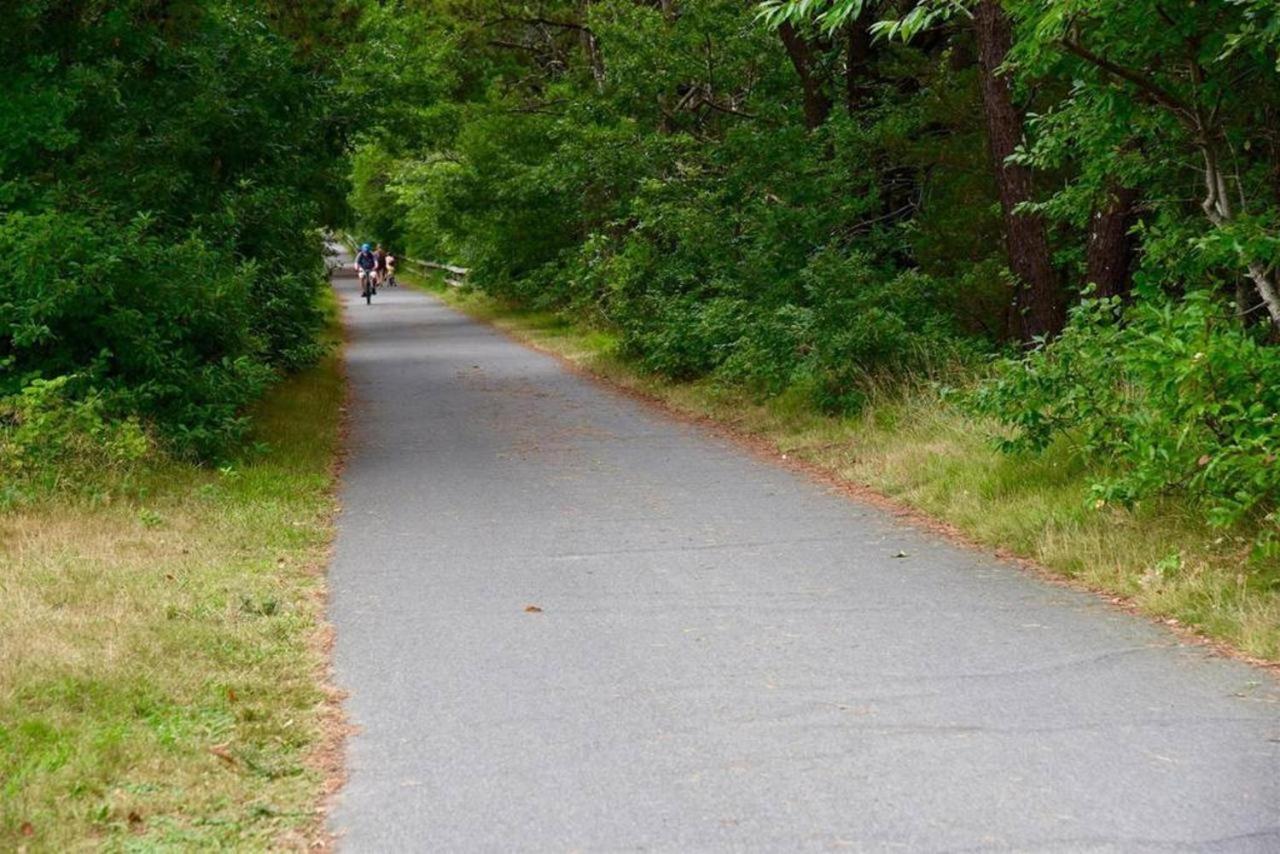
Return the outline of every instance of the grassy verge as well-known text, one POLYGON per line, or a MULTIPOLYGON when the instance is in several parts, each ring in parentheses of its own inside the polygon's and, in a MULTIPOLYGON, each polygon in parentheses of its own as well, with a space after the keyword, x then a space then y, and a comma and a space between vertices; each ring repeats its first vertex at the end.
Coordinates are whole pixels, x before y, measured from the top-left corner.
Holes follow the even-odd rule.
POLYGON ((1251 539, 1207 527, 1197 511, 1175 501, 1150 502, 1132 510, 1086 505, 1091 472, 1067 453, 1019 456, 999 453, 991 446, 990 429, 928 391, 876 401, 856 418, 834 418, 817 413, 797 395, 760 402, 738 390, 706 382, 675 384, 647 375, 617 355, 617 339, 608 332, 578 327, 557 315, 519 310, 473 290, 448 288, 437 278, 407 277, 411 283, 430 289, 461 310, 565 358, 621 386, 659 400, 683 413, 716 421, 768 442, 773 448, 850 483, 862 485, 946 523, 970 540, 1026 558, 1082 585, 1120 597, 1144 613, 1225 643, 1252 658, 1280 663, 1280 567, 1245 567, 1251 539))
POLYGON ((325 689, 324 585, 322 569, 331 527, 333 471, 343 393, 339 354, 335 352, 321 364, 277 387, 257 409, 257 431, 268 450, 215 472, 170 462, 149 471, 123 497, 112 501, 52 500, 0 516, 0 777, 0 850, 31 850, 303 847, 323 837, 315 808, 327 778, 338 719, 325 689))

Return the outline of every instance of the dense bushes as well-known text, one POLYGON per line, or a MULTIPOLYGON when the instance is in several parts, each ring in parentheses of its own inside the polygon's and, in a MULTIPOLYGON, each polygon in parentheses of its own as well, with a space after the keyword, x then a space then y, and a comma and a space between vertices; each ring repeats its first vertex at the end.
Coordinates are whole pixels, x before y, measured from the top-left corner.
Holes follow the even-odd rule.
POLYGON ((77 491, 95 490, 109 480, 117 482, 154 449, 151 441, 136 418, 116 419, 107 416, 101 395, 91 393, 72 398, 65 395, 69 376, 52 380, 34 380, 18 394, 0 398, 0 509, 36 493, 73 489, 77 491))
POLYGON ((244 432, 244 409, 279 372, 303 366, 315 358, 323 268, 318 222, 332 188, 339 141, 326 126, 332 99, 324 76, 270 29, 271 5, 192 1, 158 4, 137 0, 123 4, 21 2, 0 36, 7 67, 0 86, 0 334, 0 440, 12 464, 24 467, 77 454, 76 428, 112 447, 137 445, 112 431, 145 431, 170 450, 205 459, 224 453, 244 432), (36 447, 47 430, 48 452, 36 447))
POLYGON ((238 411, 271 377, 267 336, 255 332, 255 277, 253 268, 240 268, 231 257, 194 238, 178 244, 147 234, 143 223, 120 229, 112 223, 61 213, 8 216, 0 232, 0 277, 10 284, 4 309, 11 332, 8 358, 15 369, 6 375, 0 395, 16 394, 38 378, 64 378, 63 391, 71 400, 94 395, 108 412, 121 416, 144 413, 184 449, 203 454, 217 450, 239 431, 238 411))
POLYGON ((1256 329, 1243 329, 1224 300, 1199 290, 1178 301, 1151 298, 1124 310, 1114 298, 1084 302, 1075 312, 1063 336, 1051 346, 1002 364, 996 378, 974 397, 978 410, 1001 420, 1011 428, 1010 448, 1043 448, 1061 434, 1109 474, 1094 486, 1097 501, 1129 503, 1170 490, 1182 490, 1204 500, 1214 523, 1231 524, 1272 514, 1280 503, 1280 349, 1266 344, 1256 329))

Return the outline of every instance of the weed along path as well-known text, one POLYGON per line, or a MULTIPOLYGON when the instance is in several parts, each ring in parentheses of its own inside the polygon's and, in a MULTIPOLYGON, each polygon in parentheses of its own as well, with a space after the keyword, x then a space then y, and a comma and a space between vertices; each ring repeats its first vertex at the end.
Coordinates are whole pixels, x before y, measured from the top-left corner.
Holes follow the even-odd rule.
POLYGON ((338 279, 349 331, 350 435, 331 585, 337 680, 349 695, 348 779, 330 814, 340 849, 354 851, 722 849, 1280 851, 1280 695, 1270 674, 1210 654, 1090 596, 1044 583, 1017 568, 944 541, 600 386, 413 290, 384 290, 366 307, 346 277, 338 279))

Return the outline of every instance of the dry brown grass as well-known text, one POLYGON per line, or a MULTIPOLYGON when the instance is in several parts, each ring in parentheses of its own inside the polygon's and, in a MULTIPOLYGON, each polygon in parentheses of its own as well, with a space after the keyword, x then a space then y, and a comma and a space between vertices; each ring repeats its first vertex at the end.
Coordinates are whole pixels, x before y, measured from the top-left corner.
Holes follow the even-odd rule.
POLYGON ((126 496, 96 503, 81 499, 55 499, 0 517, 0 781, 0 849, 60 850, 94 848, 303 847, 322 838, 315 811, 329 773, 334 702, 325 687, 323 563, 330 535, 332 469, 343 390, 337 356, 278 388, 259 409, 259 433, 270 445, 268 452, 215 472, 172 462, 154 470, 126 496))

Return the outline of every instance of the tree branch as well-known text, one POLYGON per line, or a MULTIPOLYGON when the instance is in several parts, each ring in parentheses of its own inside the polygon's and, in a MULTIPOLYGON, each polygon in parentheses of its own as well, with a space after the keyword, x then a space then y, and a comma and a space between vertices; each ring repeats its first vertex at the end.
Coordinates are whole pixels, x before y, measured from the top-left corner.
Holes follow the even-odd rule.
POLYGON ((720 104, 708 97, 704 96, 701 99, 701 103, 717 111, 728 114, 748 119, 756 119, 758 115, 745 112, 729 106, 720 104))
POLYGON ((1158 103, 1172 110, 1193 125, 1196 124, 1195 110, 1190 105, 1148 77, 1138 72, 1120 65, 1090 50, 1077 41, 1065 37, 1060 43, 1067 51, 1092 64, 1116 76, 1133 84, 1146 93, 1158 103))
POLYGON ((528 25, 538 25, 578 31, 591 32, 589 27, 575 22, 561 21, 539 17, 527 17, 505 16, 483 23, 485 27, 494 26, 504 23, 520 23, 528 25))

